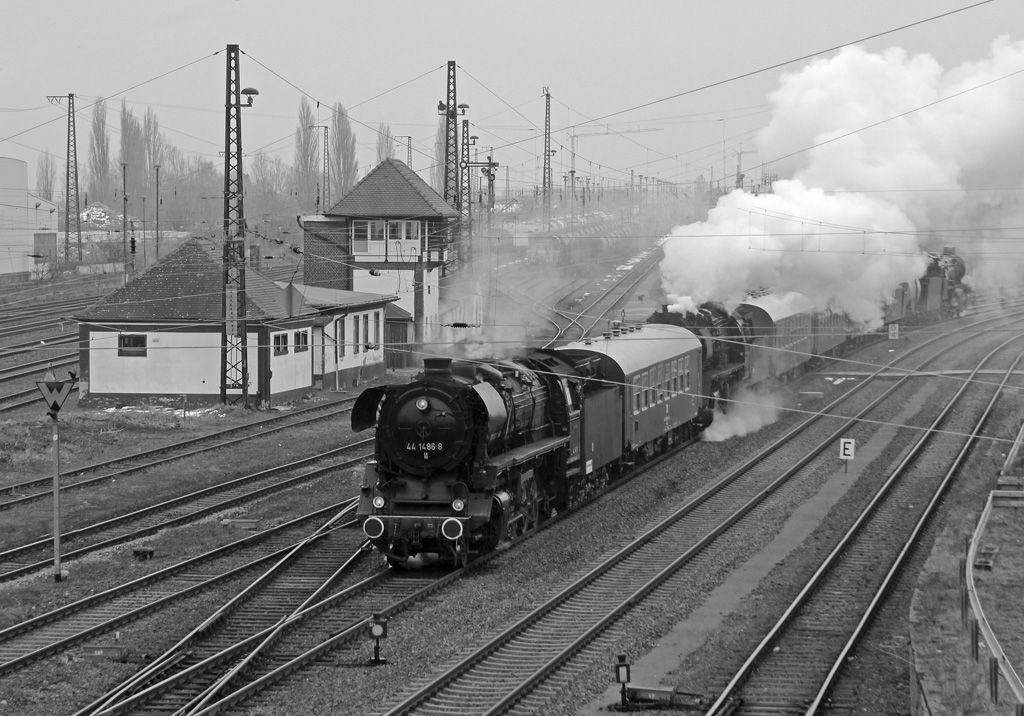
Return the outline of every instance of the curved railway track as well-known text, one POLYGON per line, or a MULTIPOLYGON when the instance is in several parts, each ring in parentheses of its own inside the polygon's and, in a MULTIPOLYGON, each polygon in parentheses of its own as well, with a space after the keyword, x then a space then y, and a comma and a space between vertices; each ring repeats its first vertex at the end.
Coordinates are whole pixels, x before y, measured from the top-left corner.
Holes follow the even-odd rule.
POLYGON ((32 662, 61 652, 90 638, 94 638, 179 601, 243 577, 273 561, 282 559, 296 546, 307 539, 311 522, 317 522, 350 512, 356 503, 350 500, 320 509, 280 525, 243 538, 123 584, 39 615, 0 631, 0 675, 17 671, 32 662))
MULTIPOLYGON (((522 701, 526 711, 542 710, 545 690, 559 688, 550 681, 552 674, 572 671, 571 662, 577 654, 589 648, 603 649, 606 629, 625 611, 633 608, 643 597, 669 581, 690 578, 685 570, 696 568, 689 563, 712 558, 703 554, 717 540, 716 529, 722 533, 741 520, 756 520, 758 505, 786 483, 808 469, 808 464, 852 424, 862 419, 888 396, 899 395, 900 387, 943 353, 940 349, 876 398, 856 397, 868 383, 863 383, 788 434, 787 439, 814 425, 821 445, 809 455, 799 448, 801 459, 780 477, 779 465, 790 459, 777 456, 768 464, 765 459, 786 441, 781 440, 672 514, 603 564, 560 592, 555 598, 518 622, 387 713, 499 713, 522 701), (855 402, 837 430, 825 423, 836 423, 840 403, 855 402), (446 689, 455 696, 438 695, 446 689)), ((347 630, 230 693, 219 694, 219 700, 196 703, 182 713, 207 714, 240 703, 295 669, 299 669, 366 629, 358 620, 347 630)), ((940 336, 915 347, 897 360, 902 360, 943 340, 940 336)), ((379 601, 376 609, 394 617, 406 607, 401 602, 381 609, 379 601)), ((875 374, 890 370, 895 361, 875 374)))
POLYGON ((885 599, 972 445, 978 438, 1002 389, 1024 356, 1020 352, 1005 371, 999 386, 975 380, 982 367, 1024 336, 1020 334, 1004 342, 983 358, 927 429, 917 439, 875 496, 724 688, 706 713, 763 716, 782 713, 816 714, 827 703, 830 708, 848 711, 851 705, 826 701, 846 661, 852 656, 863 633, 885 599), (980 417, 971 417, 971 411, 960 407, 973 396, 988 402, 980 417), (936 472, 935 463, 945 463, 946 469, 936 472), (928 461, 925 450, 938 454, 928 461), (934 445, 941 432, 943 445, 934 445))

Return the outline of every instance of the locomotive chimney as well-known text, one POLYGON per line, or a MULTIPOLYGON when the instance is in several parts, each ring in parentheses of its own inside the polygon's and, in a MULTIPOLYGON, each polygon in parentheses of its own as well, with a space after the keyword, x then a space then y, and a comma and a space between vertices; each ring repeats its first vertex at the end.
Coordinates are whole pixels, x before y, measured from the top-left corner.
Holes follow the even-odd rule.
POLYGON ((667 304, 662 304, 662 313, 665 314, 669 313, 669 305, 667 304))
POLYGON ((424 376, 428 378, 452 377, 452 359, 448 357, 436 357, 434 358, 423 358, 424 372, 424 376))

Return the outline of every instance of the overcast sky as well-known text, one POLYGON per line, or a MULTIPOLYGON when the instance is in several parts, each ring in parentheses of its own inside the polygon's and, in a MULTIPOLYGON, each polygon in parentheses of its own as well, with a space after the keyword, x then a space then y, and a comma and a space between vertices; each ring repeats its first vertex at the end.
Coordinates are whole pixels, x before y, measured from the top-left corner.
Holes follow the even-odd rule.
MULTIPOLYGON (((87 165, 92 101, 107 97, 112 146, 117 147, 117 113, 123 98, 140 118, 152 106, 168 139, 184 152, 217 159, 224 146, 225 46, 237 43, 243 52, 240 69, 242 85, 260 90, 254 106, 243 114, 243 150, 277 153, 290 164, 301 92, 306 94, 324 123, 330 115, 325 107, 341 101, 350 111, 359 144, 360 176, 375 163, 376 127, 386 122, 394 135, 413 136, 413 167, 422 171, 432 162, 438 100, 444 98, 447 60, 458 62, 458 101, 471 105, 467 117, 480 147, 492 146, 513 187, 537 183, 544 113, 542 87, 551 88, 553 137, 556 178, 569 168, 568 133, 580 134, 576 170, 613 181, 628 180, 630 171, 678 182, 734 170, 737 150, 754 150, 754 135, 772 120, 768 94, 779 86, 782 73, 795 73, 810 62, 806 55, 835 56, 835 47, 889 32, 858 44, 871 53, 894 47, 931 55, 945 70, 987 55, 995 37, 1024 41, 1024 2, 996 0, 974 6, 967 0, 778 0, 774 2, 655 0, 522 0, 515 2, 336 0, 59 0, 35 3, 4 2, 4 41, 0 45, 0 154, 28 161, 31 187, 38 153, 48 149, 64 164, 66 151, 66 108, 47 103, 46 95, 76 94, 79 165, 87 165), (962 12, 922 22, 964 7, 962 12)), ((743 154, 745 167, 765 158, 743 154)))

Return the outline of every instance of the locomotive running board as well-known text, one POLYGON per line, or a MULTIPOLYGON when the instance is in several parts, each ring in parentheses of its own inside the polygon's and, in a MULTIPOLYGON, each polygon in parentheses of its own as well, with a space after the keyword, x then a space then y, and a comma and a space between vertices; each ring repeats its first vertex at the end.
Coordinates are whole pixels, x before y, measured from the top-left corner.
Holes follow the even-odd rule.
POLYGON ((528 461, 546 453, 553 451, 568 444, 569 436, 548 438, 513 449, 488 462, 486 468, 489 475, 493 477, 507 469, 528 461))

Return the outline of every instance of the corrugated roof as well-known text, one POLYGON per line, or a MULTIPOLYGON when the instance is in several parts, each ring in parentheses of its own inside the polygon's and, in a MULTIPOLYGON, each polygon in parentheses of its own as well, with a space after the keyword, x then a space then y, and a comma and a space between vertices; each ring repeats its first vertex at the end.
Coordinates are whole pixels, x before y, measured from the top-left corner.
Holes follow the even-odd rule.
POLYGON ((385 159, 324 214, 331 216, 390 219, 435 217, 446 218, 458 218, 459 214, 435 191, 404 163, 396 159, 385 159))

